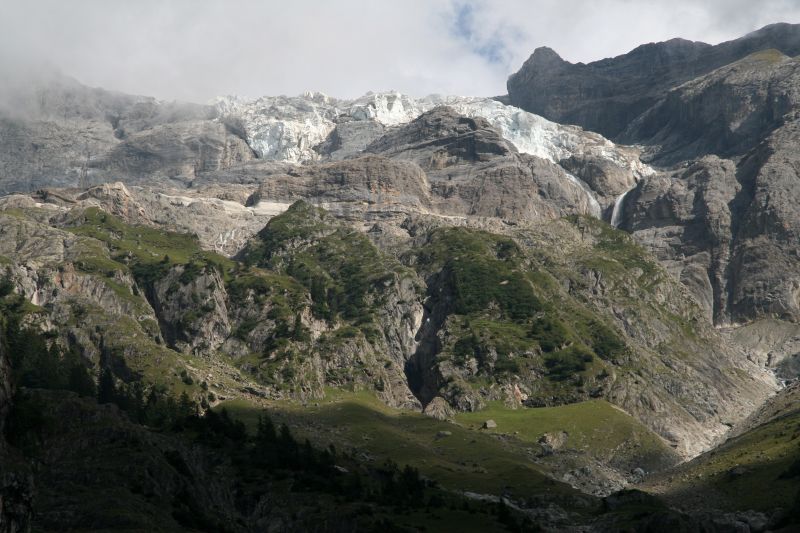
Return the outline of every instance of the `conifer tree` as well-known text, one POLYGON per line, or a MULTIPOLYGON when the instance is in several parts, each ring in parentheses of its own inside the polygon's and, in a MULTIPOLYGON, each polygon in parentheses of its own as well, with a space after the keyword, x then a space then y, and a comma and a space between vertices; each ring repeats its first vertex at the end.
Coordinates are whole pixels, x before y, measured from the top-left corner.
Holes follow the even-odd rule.
POLYGON ((112 373, 108 368, 104 368, 101 372, 98 385, 98 404, 114 403, 117 399, 117 393, 115 381, 112 373))

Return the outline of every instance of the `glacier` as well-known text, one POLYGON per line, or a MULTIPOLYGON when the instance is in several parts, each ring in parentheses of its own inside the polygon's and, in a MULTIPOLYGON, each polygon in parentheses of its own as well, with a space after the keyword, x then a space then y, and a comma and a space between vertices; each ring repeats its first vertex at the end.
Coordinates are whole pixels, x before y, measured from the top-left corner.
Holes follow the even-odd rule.
POLYGON ((260 158, 295 163, 309 162, 320 158, 313 148, 326 139, 343 116, 356 120, 373 120, 385 126, 395 126, 410 122, 431 109, 443 105, 449 106, 464 116, 484 118, 500 131, 520 152, 543 158, 555 163, 578 152, 589 153, 608 159, 643 176, 653 174, 652 169, 638 159, 638 155, 630 154, 599 134, 586 131, 579 127, 555 123, 540 116, 486 97, 475 97, 432 95, 421 98, 414 98, 397 92, 369 93, 354 100, 343 100, 330 97, 318 92, 310 92, 295 97, 279 96, 275 97, 265 96, 250 101, 231 96, 217 98, 214 103, 221 116, 236 116, 244 121, 249 143, 260 158))
MULTIPOLYGON (((346 121, 373 121, 387 127, 402 125, 439 106, 449 106, 462 115, 472 118, 480 117, 485 119, 522 153, 533 155, 556 164, 573 156, 590 156, 608 160, 622 168, 630 170, 637 181, 653 174, 654 170, 639 159, 639 149, 617 145, 597 133, 586 131, 577 126, 559 124, 491 98, 458 96, 432 95, 416 98, 397 92, 369 93, 352 100, 334 98, 318 92, 308 92, 298 96, 263 96, 249 101, 235 96, 218 97, 213 103, 220 117, 233 117, 242 122, 248 143, 260 159, 300 164, 321 160, 321 155, 314 149, 326 140, 339 123, 346 121)), ((600 218, 602 209, 593 190, 584 182, 569 174, 567 178, 586 192, 592 214, 600 218)))

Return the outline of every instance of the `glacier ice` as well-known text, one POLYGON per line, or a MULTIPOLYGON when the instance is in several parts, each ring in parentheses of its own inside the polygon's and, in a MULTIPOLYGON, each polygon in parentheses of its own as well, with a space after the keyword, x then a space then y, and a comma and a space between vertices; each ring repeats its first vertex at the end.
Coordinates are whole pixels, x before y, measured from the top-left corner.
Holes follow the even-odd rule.
MULTIPOLYGON (((471 118, 482 117, 500 131, 502 135, 520 151, 555 163, 575 155, 601 157, 629 170, 638 180, 655 173, 650 167, 639 160, 638 151, 617 145, 600 135, 575 126, 558 124, 539 116, 490 98, 435 95, 415 98, 396 92, 370 93, 353 100, 336 99, 317 92, 310 92, 296 97, 279 96, 275 97, 264 96, 250 101, 231 96, 217 98, 215 104, 220 116, 233 116, 242 121, 245 128, 248 143, 260 158, 298 164, 320 160, 320 154, 313 149, 325 140, 340 122, 371 120, 390 127, 407 123, 438 106, 450 106, 458 113, 471 118)), ((569 174, 567 178, 586 192, 592 214, 599 217, 601 209, 593 191, 583 182, 569 174)))

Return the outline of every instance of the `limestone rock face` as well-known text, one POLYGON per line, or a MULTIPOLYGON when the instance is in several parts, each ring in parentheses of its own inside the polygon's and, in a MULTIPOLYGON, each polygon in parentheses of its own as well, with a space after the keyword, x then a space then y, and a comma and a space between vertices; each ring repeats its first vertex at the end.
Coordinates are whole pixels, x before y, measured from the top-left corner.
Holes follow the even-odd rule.
POLYGON ((585 182, 595 192, 601 204, 609 205, 613 204, 614 200, 634 185, 641 176, 607 159, 591 154, 586 155, 574 155, 558 162, 563 168, 585 182))
MULTIPOLYGON (((196 164, 208 164, 224 158, 219 153, 226 144, 224 137, 229 136, 212 123, 217 111, 210 106, 161 102, 153 98, 129 95, 87 87, 68 77, 54 74, 44 76, 22 87, 15 87, 13 81, 7 95, 11 102, 0 115, 0 192, 31 191, 41 187, 85 185, 118 179, 119 174, 129 172, 129 179, 142 179, 140 172, 151 170, 155 163, 144 161, 149 158, 164 157, 171 162, 172 169, 192 167, 196 164), (111 153, 129 137, 135 138, 124 152, 126 157, 111 165, 108 160, 111 153), (166 145, 151 152, 155 140, 166 145), (198 152, 204 144, 207 148, 202 158, 198 152), (162 149, 170 145, 169 154, 162 149)), ((230 139, 231 146, 238 144, 230 139)))
MULTIPOLYGON (((230 184, 226 185, 204 185, 189 190, 168 188, 156 189, 115 182, 104 184, 84 190, 76 189, 40 189, 30 196, 18 195, 7 196, 0 199, 1 208, 45 209, 54 218, 67 217, 70 210, 95 207, 119 217, 127 223, 154 226, 172 231, 196 234, 204 248, 230 255, 237 253, 249 238, 266 224, 269 219, 287 209, 290 204, 267 201, 247 208, 244 204, 253 193, 255 185, 230 184)), ((58 243, 53 243, 53 252, 58 251, 58 243)))
POLYGON ((518 153, 514 145, 505 140, 486 120, 466 118, 447 107, 440 107, 422 115, 408 124, 388 133, 370 145, 366 151, 382 154, 396 160, 412 161, 426 172, 430 183, 435 211, 448 215, 496 217, 514 220, 532 220, 552 217, 575 212, 600 216, 600 207, 592 190, 559 166, 545 159, 518 153))
POLYGON ((323 142, 314 147, 315 151, 319 153, 323 159, 340 160, 355 156, 364 151, 369 144, 384 134, 386 126, 375 120, 344 120, 340 118, 336 126, 323 142))
POLYGON ((150 301, 157 315, 162 332, 168 345, 181 352, 200 354, 211 354, 221 346, 231 333, 231 325, 228 318, 227 297, 220 271, 199 267, 197 272, 192 266, 174 267, 165 277, 156 281, 148 291, 150 301))
MULTIPOLYGON (((648 144, 647 159, 663 166, 656 172, 638 179, 617 171, 607 160, 575 155, 561 161, 561 166, 583 180, 595 192, 611 223, 633 233, 639 243, 651 250, 671 273, 683 282, 717 325, 738 324, 769 317, 796 321, 798 316, 798 219, 797 203, 798 163, 795 148, 799 137, 800 97, 798 80, 800 61, 791 58, 800 39, 796 26, 774 25, 737 41, 716 46, 672 42, 646 46, 626 56, 578 68, 583 74, 630 67, 654 50, 675 51, 669 60, 683 67, 715 58, 702 73, 687 69, 688 81, 663 92, 629 121, 616 137, 625 142, 648 144), (708 58, 693 58, 696 50, 704 50, 708 58)), ((539 52, 537 62, 564 73, 572 69, 551 52, 539 52)), ((580 104, 566 99, 559 104, 580 114, 580 104)), ((627 111, 636 108, 623 93, 619 100, 627 111)), ((638 98, 649 93, 638 89, 632 93, 638 98)))
POLYGON ((728 157, 745 154, 786 121, 794 120, 786 115, 800 107, 800 60, 791 58, 774 49, 757 52, 688 82, 670 91, 653 106, 629 124, 619 138, 624 142, 649 145, 649 157, 660 164, 670 164, 708 154, 728 157))
POLYGON ((649 247, 664 264, 690 288, 709 315, 719 324, 737 323, 765 317, 776 317, 794 321, 798 320, 800 276, 797 259, 800 215, 797 210, 799 180, 797 155, 792 147, 799 126, 794 121, 780 128, 737 166, 731 161, 708 156, 687 166, 642 182, 625 200, 622 227, 633 232, 639 242, 649 247))
POLYGON ((489 160, 496 156, 503 156, 517 151, 515 147, 504 139, 491 125, 486 119, 462 117, 453 108, 442 106, 424 114, 404 127, 388 133, 368 146, 366 151, 390 155, 403 152, 415 154, 418 163, 427 169, 443 168, 462 161, 476 162, 489 160), (425 157, 428 152, 427 148, 432 152, 430 157, 425 157))
POLYGON ((107 153, 89 163, 89 169, 97 169, 100 173, 126 177, 127 181, 134 182, 142 176, 156 176, 170 178, 179 177, 183 180, 191 181, 201 173, 226 169, 254 159, 254 154, 244 140, 231 133, 224 124, 212 121, 193 121, 162 125, 129 135, 107 153))
POLYGON ((621 227, 631 230, 639 241, 647 243, 669 271, 689 287, 710 318, 724 320, 728 315, 728 283, 732 236, 732 218, 730 206, 741 187, 736 178, 736 168, 733 162, 711 156, 700 160, 685 168, 644 181, 627 196, 621 227))
POLYGON ((257 207, 262 201, 291 204, 298 200, 306 200, 318 204, 351 203, 357 205, 364 205, 372 209, 429 209, 431 204, 431 193, 426 174, 416 164, 406 161, 397 161, 374 155, 368 155, 360 158, 294 169, 288 173, 271 176, 262 182, 255 193, 248 198, 247 205, 257 207))
POLYGON ((800 53, 800 26, 787 24, 774 24, 735 40, 714 46, 680 39, 642 45, 627 54, 586 64, 572 64, 560 58, 556 52, 548 48, 539 48, 508 81, 509 100, 513 105, 561 123, 576 124, 612 139, 619 137, 634 120, 656 103, 672 88, 759 51, 773 48, 791 57, 800 53))
MULTIPOLYGON (((385 214, 392 212, 417 213, 434 213, 452 217, 478 216, 504 218, 510 220, 534 220, 576 213, 600 216, 602 209, 590 187, 558 165, 546 159, 519 153, 486 119, 464 117, 448 107, 439 107, 406 124, 397 126, 370 144, 360 157, 335 162, 295 167, 284 173, 276 172, 262 178, 259 188, 246 203, 255 209, 262 205, 288 204, 301 198, 342 214, 365 211, 385 214)), ((635 182, 634 171, 624 171, 614 163, 610 163, 628 181, 635 182)))

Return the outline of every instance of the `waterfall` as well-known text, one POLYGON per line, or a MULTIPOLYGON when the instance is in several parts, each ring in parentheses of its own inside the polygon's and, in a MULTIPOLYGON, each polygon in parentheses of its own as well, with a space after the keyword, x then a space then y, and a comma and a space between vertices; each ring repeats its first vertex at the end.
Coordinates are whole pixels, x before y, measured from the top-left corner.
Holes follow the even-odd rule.
POLYGON ((623 212, 623 204, 626 197, 633 189, 635 189, 637 184, 635 183, 634 185, 623 193, 616 199, 612 212, 610 223, 614 228, 619 227, 621 220, 623 212))

